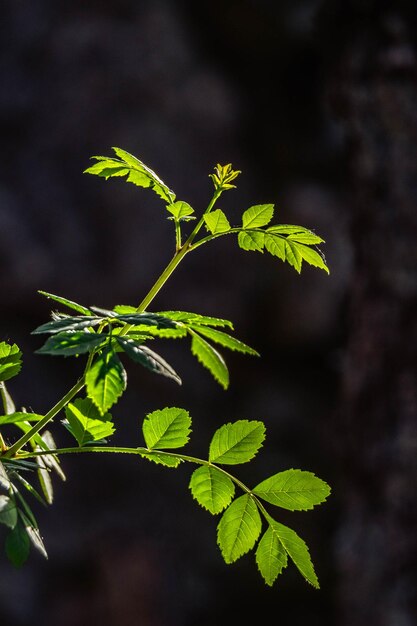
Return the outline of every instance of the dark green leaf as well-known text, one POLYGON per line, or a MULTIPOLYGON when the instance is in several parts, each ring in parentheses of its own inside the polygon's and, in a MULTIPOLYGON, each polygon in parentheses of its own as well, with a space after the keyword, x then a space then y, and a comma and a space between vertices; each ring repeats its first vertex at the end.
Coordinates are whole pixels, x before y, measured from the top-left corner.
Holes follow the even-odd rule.
POLYGON ((0 524, 5 525, 10 528, 14 528, 16 525, 18 520, 16 504, 14 500, 4 495, 0 495, 0 524))
POLYGON ((36 353, 60 356, 68 356, 77 355, 90 352, 94 350, 106 342, 108 336, 100 334, 83 331, 77 331, 75 332, 62 332, 55 334, 48 338, 46 342, 36 353))
POLYGON ((50 322, 43 324, 35 329, 31 334, 52 334, 67 331, 78 331, 86 328, 93 327, 99 324, 103 321, 103 317, 87 316, 60 316, 57 318, 50 322))
POLYGON ((5 548, 7 557, 12 564, 16 567, 21 567, 26 561, 29 555, 30 549, 30 544, 29 537, 23 524, 20 520, 13 529, 6 535, 5 548))
POLYGON ((181 379, 172 367, 158 354, 142 344, 137 343, 135 340, 124 337, 116 337, 117 343, 121 346, 124 351, 133 361, 138 363, 155 373, 160 374, 172 379, 179 384, 181 384, 181 379))
POLYGON ((87 308, 68 299, 60 296, 58 296, 38 289, 38 293, 71 309, 74 310, 83 315, 91 316, 92 315, 91 311, 87 308))

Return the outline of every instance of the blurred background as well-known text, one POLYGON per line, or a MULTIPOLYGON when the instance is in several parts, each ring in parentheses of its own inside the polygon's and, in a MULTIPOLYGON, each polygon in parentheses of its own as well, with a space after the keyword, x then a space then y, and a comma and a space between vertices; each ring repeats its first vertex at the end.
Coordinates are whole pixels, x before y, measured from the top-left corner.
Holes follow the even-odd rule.
MULTIPOLYGON (((213 192, 208 175, 216 163, 231 163, 242 172, 236 189, 224 195, 219 205, 236 224, 243 210, 254 204, 275 202, 277 221, 311 227, 327 241, 323 248, 332 274, 306 266, 301 275, 274 257, 241 252, 232 238, 223 238, 189 256, 152 305, 154 310, 183 309, 232 319, 238 337, 260 351, 262 359, 227 353, 232 383, 225 393, 193 358, 184 342, 161 344, 160 351, 183 377, 183 387, 129 366, 129 389, 115 411, 118 428, 115 443, 142 445, 140 423, 147 412, 168 405, 189 409, 195 427, 188 454, 204 456, 215 428, 234 419, 263 419, 268 439, 255 462, 239 468, 241 479, 251 484, 290 466, 312 471, 330 483, 334 492, 326 504, 308 513, 282 513, 281 521, 293 527, 308 542, 322 589, 315 591, 291 564, 271 589, 262 583, 252 553, 227 567, 216 545, 216 520, 194 502, 188 490, 190 466, 170 470, 131 458, 68 457, 62 460, 68 482, 57 484, 53 508, 35 508, 49 554, 48 562, 33 551, 27 566, 15 571, 0 557, 0 622, 17 626, 83 626, 91 622, 148 626, 244 626, 267 619, 294 626, 414 626, 417 622, 417 321, 417 216, 417 14, 415 1, 331 0, 150 1, 5 0, 1 18, 0 95, 1 158, 0 191, 1 340, 15 341, 25 353, 22 373, 9 386, 17 405, 40 413, 48 410, 71 386, 83 368, 79 361, 34 355, 41 342, 29 332, 48 318, 52 304, 36 293, 39 288, 90 305, 138 304, 173 254, 172 224, 166 220, 163 205, 151 192, 117 181, 82 175, 92 154, 109 155, 113 145, 129 150, 156 171, 171 188, 198 211, 204 209, 213 192)), ((58 423, 52 429, 58 444, 68 440, 58 423)))

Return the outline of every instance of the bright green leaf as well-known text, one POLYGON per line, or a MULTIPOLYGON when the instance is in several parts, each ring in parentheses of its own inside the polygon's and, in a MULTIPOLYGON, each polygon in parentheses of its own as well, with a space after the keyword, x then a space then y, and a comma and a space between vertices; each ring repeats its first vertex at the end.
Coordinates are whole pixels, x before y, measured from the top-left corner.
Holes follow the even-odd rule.
POLYGON ((288 555, 306 580, 308 582, 315 588, 319 588, 319 583, 313 566, 308 548, 303 539, 301 539, 295 531, 277 522, 268 516, 268 521, 272 530, 283 546, 288 555))
POLYGON ((182 461, 183 460, 179 458, 174 456, 165 455, 160 452, 144 452, 140 452, 141 456, 157 464, 160 464, 172 468, 177 468, 182 461))
POLYGON ((230 224, 226 216, 222 210, 217 209, 209 213, 203 215, 204 220, 206 224, 207 228, 212 235, 216 234, 226 232, 231 228, 230 224))
POLYGON ((65 410, 67 422, 65 425, 77 441, 80 447, 87 444, 104 439, 110 436, 116 431, 110 413, 101 414, 90 398, 84 399, 76 399, 73 403, 69 403, 65 410))
POLYGON ((229 375, 227 367, 223 358, 211 345, 193 331, 192 338, 192 343, 191 348, 193 355, 197 357, 198 361, 209 370, 214 377, 224 389, 227 389, 229 382, 229 375))
POLYGON ((262 205, 256 205, 251 207, 244 212, 242 218, 242 225, 244 229, 253 228, 259 228, 264 226, 268 224, 271 220, 273 216, 274 210, 274 204, 264 204, 262 205))
POLYGON ((209 455, 209 461, 213 463, 224 464, 238 464, 248 462, 255 456, 262 445, 265 438, 265 425, 259 421, 239 420, 233 423, 224 424, 215 432, 210 444, 209 455))
POLYGON ((43 418, 43 415, 31 413, 21 412, 16 412, 6 415, 0 416, 0 425, 9 424, 14 424, 22 422, 34 422, 38 421, 43 418))
POLYGON ((230 504, 235 492, 234 484, 229 477, 215 467, 207 466, 202 466, 194 471, 191 477, 189 486, 193 496, 203 508, 207 509, 210 513, 215 514, 219 513, 230 504))
POLYGON ((329 269, 324 260, 323 256, 317 251, 307 246, 297 242, 297 250, 303 259, 309 264, 324 270, 329 274, 329 269))
POLYGON ((274 528, 269 527, 259 542, 256 552, 256 561, 260 572, 266 583, 270 586, 272 586, 277 577, 288 564, 287 554, 283 546, 273 529, 274 528))
POLYGON ((286 251, 285 240, 283 237, 272 235, 274 234, 265 233, 265 247, 270 254, 279 258, 284 262, 286 258, 286 251))
POLYGON ((167 209, 173 216, 178 222, 186 218, 190 219, 190 217, 194 213, 194 209, 186 202, 182 201, 176 201, 166 207, 167 209))
POLYGON ((16 344, 11 344, 4 342, 0 342, 0 381, 5 381, 17 375, 21 368, 21 357, 22 353, 16 344))
POLYGON ((211 317, 189 312, 179 311, 164 311, 159 314, 174 321, 189 325, 194 324, 217 327, 230 327, 233 331, 233 324, 231 321, 215 317, 211 317))
POLYGON ((86 382, 87 394, 97 407, 102 417, 106 412, 118 399, 122 394, 126 387, 127 378, 126 373, 117 355, 112 349, 106 348, 101 354, 97 356, 93 364, 86 374, 85 378, 86 382))
POLYGON ((233 501, 221 518, 217 528, 218 532, 217 534, 218 544, 224 559, 227 564, 232 563, 253 548, 261 532, 262 524, 259 512, 256 503, 249 494, 245 494, 233 501))
POLYGON ((330 487, 323 481, 310 472, 300 470, 290 469, 274 475, 261 482, 252 490, 255 494, 271 504, 290 510, 308 510, 325 501, 330 493, 330 487))
POLYGON ((146 416, 142 426, 143 435, 148 448, 169 449, 183 447, 189 440, 189 435, 191 431, 191 419, 189 414, 186 410, 175 407, 172 407, 154 411, 146 416))
POLYGON ((254 251, 263 252, 265 235, 263 232, 251 230, 245 231, 241 230, 238 235, 238 243, 241 249, 248 251, 254 251))
POLYGON ((41 456, 37 456, 36 460, 38 467, 37 473, 40 486, 46 501, 48 504, 52 504, 54 496, 52 482, 49 469, 45 462, 44 458, 41 456))
POLYGON ((224 332, 208 327, 191 324, 191 327, 200 334, 225 347, 231 350, 256 356, 259 356, 259 353, 239 340, 224 332))

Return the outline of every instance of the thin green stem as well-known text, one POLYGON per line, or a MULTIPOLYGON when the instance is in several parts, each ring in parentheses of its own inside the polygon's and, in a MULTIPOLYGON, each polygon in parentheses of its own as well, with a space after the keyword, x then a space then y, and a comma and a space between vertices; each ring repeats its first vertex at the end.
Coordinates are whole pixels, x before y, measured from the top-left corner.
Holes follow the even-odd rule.
POLYGON ((5 458, 10 458, 16 455, 19 450, 37 433, 50 421, 54 418, 56 414, 60 412, 85 385, 84 376, 62 397, 45 415, 42 419, 38 422, 9 448, 6 451, 2 456, 5 458))

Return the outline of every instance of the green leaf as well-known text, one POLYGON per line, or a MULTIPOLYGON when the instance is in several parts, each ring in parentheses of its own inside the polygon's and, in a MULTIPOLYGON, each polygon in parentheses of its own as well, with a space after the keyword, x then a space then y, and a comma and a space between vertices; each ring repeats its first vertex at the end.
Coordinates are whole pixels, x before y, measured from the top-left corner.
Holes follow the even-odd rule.
POLYGON ((320 237, 313 232, 303 228, 302 232, 292 233, 288 235, 288 239, 295 241, 302 244, 311 245, 315 245, 326 242, 320 237))
POLYGON ((233 324, 231 321, 215 317, 211 317, 202 315, 195 313, 180 311, 164 311, 159 314, 174 321, 186 324, 187 325, 195 324, 202 325, 217 327, 230 327, 233 331, 233 324))
POLYGON ((230 564, 252 549, 258 539, 262 526, 261 520, 257 506, 253 498, 249 494, 245 494, 234 500, 225 512, 219 522, 217 538, 222 555, 226 563, 230 564))
POLYGON ((272 527, 269 527, 264 534, 259 543, 256 553, 256 561, 260 572, 266 583, 270 586, 272 586, 277 577, 287 565, 288 560, 286 551, 277 536, 272 527))
POLYGON ((163 453, 153 452, 147 452, 141 451, 140 454, 142 457, 147 459, 157 464, 160 464, 172 468, 177 468, 182 461, 182 459, 174 456, 164 455, 163 453))
POLYGON ((98 161, 83 172, 100 176, 107 178, 115 176, 123 176, 127 175, 127 181, 141 187, 152 189, 157 195, 170 204, 175 201, 175 195, 159 177, 155 172, 134 156, 120 148, 112 147, 119 159, 93 156, 92 158, 98 161))
POLYGON ((55 334, 48 338, 46 342, 40 349, 36 350, 36 353, 60 356, 68 356, 77 355, 90 352, 94 350, 104 343, 108 338, 108 336, 100 334, 83 331, 78 331, 74 332, 62 332, 55 334))
POLYGON ((49 299, 53 300, 73 310, 74 310, 83 315, 91 316, 92 315, 91 311, 87 308, 64 297, 58 296, 38 289, 38 293, 44 296, 49 299))
POLYGON ((231 350, 256 356, 259 356, 259 353, 239 340, 224 332, 208 327, 204 327, 197 325, 191 324, 191 327, 200 334, 231 350))
POLYGON ((53 492, 53 487, 49 469, 44 460, 41 456, 37 456, 36 461, 38 468, 37 473, 40 486, 46 501, 48 504, 52 504, 54 495, 53 492))
POLYGON ((0 486, 4 488, 5 490, 9 490, 11 486, 11 483, 5 468, 3 464, 0 461, 0 486))
POLYGON ((297 250, 303 259, 309 264, 324 270, 329 274, 330 272, 328 267, 326 264, 324 259, 320 253, 313 249, 307 246, 297 242, 297 250))
POLYGON ((287 260, 286 259, 286 251, 285 238, 271 234, 270 235, 269 230, 265 235, 265 246, 267 250, 271 255, 276 256, 283 261, 287 260))
POLYGON ((124 337, 116 337, 117 342, 128 356, 130 358, 153 372, 172 379, 179 384, 182 383, 181 379, 175 371, 162 357, 152 350, 142 344, 138 343, 132 339, 124 337))
POLYGON ((251 207, 244 212, 242 218, 242 225, 244 229, 251 228, 259 228, 264 226, 268 224, 271 220, 273 216, 274 210, 274 204, 264 204, 262 205, 256 205, 251 207))
POLYGON ((16 567, 21 567, 26 561, 29 555, 30 549, 30 541, 24 525, 20 520, 14 528, 10 531, 6 537, 5 546, 6 554, 10 562, 16 567))
POLYGON ((3 406, 4 411, 7 415, 15 412, 16 408, 12 398, 4 382, 0 380, 0 396, 3 406))
POLYGON ((271 504, 290 510, 308 510, 325 501, 330 493, 330 487, 322 480, 317 477, 311 472, 293 469, 290 469, 274 475, 261 482, 252 490, 255 494, 271 504))
POLYGON ((67 422, 65 425, 69 431, 76 439, 80 447, 106 438, 110 436, 116 431, 110 413, 101 414, 90 398, 84 399, 76 399, 73 403, 69 403, 65 410, 67 422))
POLYGON ((16 504, 14 500, 4 495, 0 495, 0 524, 5 525, 10 528, 14 528, 16 525, 18 520, 16 504))
POLYGON ((191 419, 189 414, 186 410, 175 407, 172 407, 154 411, 146 416, 142 426, 143 435, 148 448, 169 449, 183 447, 189 440, 189 435, 191 431, 191 419))
POLYGON ((102 417, 106 412, 118 399, 122 394, 126 387, 127 381, 126 373, 120 360, 116 353, 110 348, 106 348, 96 359, 91 367, 86 374, 85 378, 86 382, 87 394, 97 407, 102 417))
POLYGON ((21 359, 22 353, 16 344, 9 344, 5 342, 0 342, 0 381, 5 381, 10 379, 18 374, 22 365, 21 359))
POLYGON ((302 257, 299 250, 299 245, 301 245, 291 241, 285 240, 285 251, 286 261, 295 268, 295 270, 299 273, 301 272, 302 262, 302 257))
POLYGON ((185 220, 186 221, 190 219, 195 219, 194 217, 190 217, 194 213, 194 209, 186 202, 182 201, 176 201, 166 207, 167 209, 173 216, 177 221, 181 221, 185 220))
POLYGON ((193 355, 197 357, 198 361, 209 370, 214 377, 224 389, 227 389, 229 382, 229 375, 227 367, 222 357, 211 345, 198 335, 193 332, 192 337, 192 343, 191 348, 193 355))
POLYGON ((268 521, 272 530, 276 535, 287 553, 305 579, 315 588, 319 588, 319 583, 313 566, 308 548, 303 539, 293 530, 277 522, 268 516, 268 521))
POLYGON ((235 488, 234 484, 230 478, 216 468, 208 466, 202 466, 194 471, 191 477, 189 486, 193 496, 201 506, 213 514, 217 514, 224 510, 230 504, 235 492, 235 488))
POLYGON ((209 232, 214 235, 215 234, 226 232, 231 228, 230 224, 226 216, 222 210, 217 209, 209 213, 203 215, 204 220, 207 228, 209 232))
POLYGON ((137 312, 133 314, 114 314, 112 319, 120 322, 124 324, 128 324, 136 326, 146 325, 151 326, 155 326, 159 328, 175 328, 176 326, 171 319, 165 317, 161 314, 155 313, 139 313, 137 312))
POLYGON ((39 531, 37 524, 32 522, 30 518, 26 516, 26 514, 19 510, 19 514, 25 526, 25 529, 31 543, 45 558, 49 558, 48 557, 45 546, 39 531))
POLYGON ((233 423, 224 424, 215 432, 210 444, 209 453, 209 461, 213 463, 226 464, 238 464, 248 462, 255 456, 262 445, 265 438, 265 425, 259 421, 239 420, 233 423))
POLYGON ((69 331, 78 331, 86 328, 93 327, 99 324, 103 321, 103 317, 89 316, 59 316, 59 317, 36 328, 31 334, 51 334, 69 331))
POLYGON ((265 235, 263 232, 257 231, 253 231, 250 230, 246 231, 240 231, 238 235, 238 243, 241 249, 248 251, 256 251, 263 252, 265 235))
POLYGON ((16 412, 6 415, 0 416, 0 425, 9 424, 16 424, 22 422, 34 422, 38 421, 43 418, 43 415, 31 413, 21 412, 16 412))

